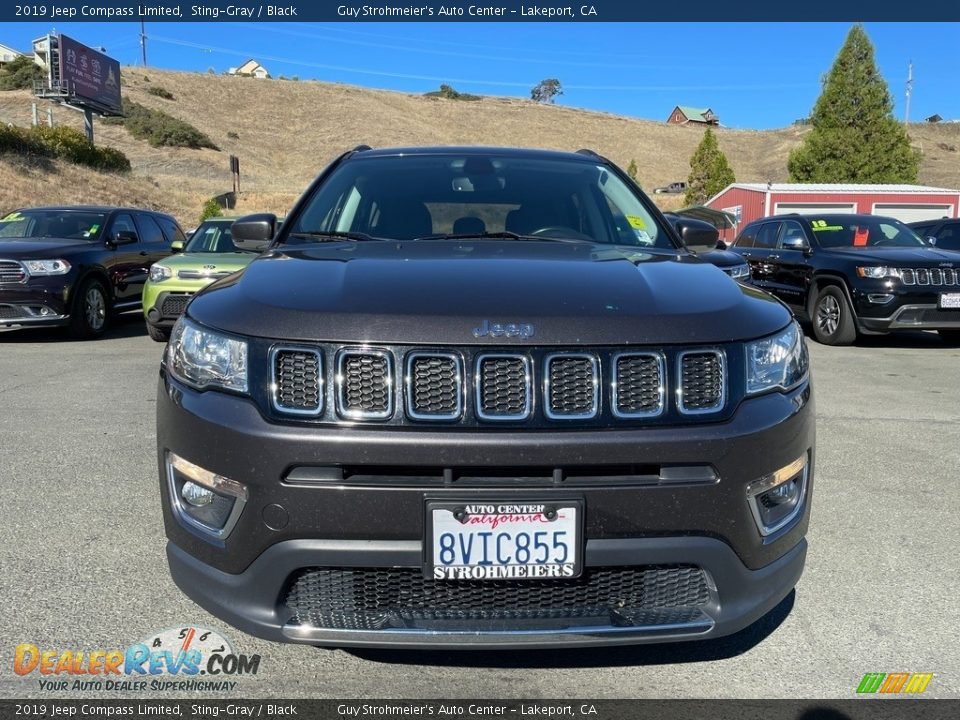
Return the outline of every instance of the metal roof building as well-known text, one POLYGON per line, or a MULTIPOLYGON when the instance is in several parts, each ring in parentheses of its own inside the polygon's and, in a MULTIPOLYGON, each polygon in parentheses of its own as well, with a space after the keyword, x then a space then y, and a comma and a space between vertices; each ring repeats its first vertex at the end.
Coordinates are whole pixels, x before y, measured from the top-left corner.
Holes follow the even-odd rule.
POLYGON ((907 222, 944 217, 957 217, 960 209, 960 190, 903 184, 866 184, 846 183, 824 184, 772 183, 733 183, 705 203, 707 207, 727 212, 737 218, 737 228, 723 232, 724 240, 732 239, 744 224, 766 216, 794 213, 865 213, 890 216, 907 222))

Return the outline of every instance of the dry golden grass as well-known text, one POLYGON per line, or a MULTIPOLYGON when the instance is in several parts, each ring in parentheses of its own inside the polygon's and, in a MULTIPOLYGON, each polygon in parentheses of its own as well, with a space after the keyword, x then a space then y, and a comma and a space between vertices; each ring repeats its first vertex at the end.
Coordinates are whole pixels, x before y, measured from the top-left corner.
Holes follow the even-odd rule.
MULTIPOLYGON (((0 157, 0 210, 15 205, 75 201, 140 203, 174 212, 186 226, 194 223, 204 199, 231 189, 228 155, 240 156, 243 194, 237 212, 268 210, 284 214, 316 173, 340 152, 361 143, 377 146, 441 144, 483 144, 575 149, 588 146, 623 166, 636 159, 641 183, 647 189, 687 178, 689 161, 703 130, 515 99, 486 98, 478 102, 462 102, 320 82, 271 81, 135 68, 124 68, 124 96, 187 121, 210 136, 222 151, 155 148, 130 136, 123 127, 96 123, 97 142, 123 150, 134 167, 130 177, 100 175, 54 163, 57 173, 46 179, 38 168, 20 178, 21 166, 0 157), (146 93, 148 88, 162 86, 177 97, 172 102, 146 93)), ((792 127, 773 131, 718 130, 718 140, 740 182, 785 181, 787 156, 807 129, 792 127)), ((910 126, 913 142, 925 152, 919 182, 946 187, 960 187, 960 150, 960 125, 917 125, 910 126)), ((0 92, 0 122, 29 125, 32 98, 28 91, 0 92)), ((57 107, 54 122, 81 128, 81 114, 57 107)), ((666 208, 678 208, 677 196, 654 196, 666 208)))

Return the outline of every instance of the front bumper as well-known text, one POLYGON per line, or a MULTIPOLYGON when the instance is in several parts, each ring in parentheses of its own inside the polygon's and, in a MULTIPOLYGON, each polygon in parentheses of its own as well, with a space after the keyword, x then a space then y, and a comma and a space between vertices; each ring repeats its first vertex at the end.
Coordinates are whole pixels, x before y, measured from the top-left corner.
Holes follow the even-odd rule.
POLYGON ((0 328, 42 325, 62 325, 69 321, 69 303, 71 283, 63 275, 54 277, 32 278, 26 283, 6 284, 0 285, 0 328))
POLYGON ((353 427, 321 428, 268 423, 249 400, 217 392, 198 393, 161 374, 158 391, 158 447, 168 559, 175 583, 200 605, 244 631, 273 640, 345 646, 355 645, 504 647, 511 645, 536 647, 655 642, 713 637, 735 632, 766 613, 791 591, 802 571, 813 477, 814 411, 809 384, 788 395, 774 393, 744 401, 729 421, 678 428, 539 432, 476 432, 353 427), (584 483, 558 491, 566 497, 573 493, 584 502, 585 567, 590 568, 691 565, 701 568, 709 591, 707 600, 681 616, 659 613, 640 623, 611 618, 557 617, 530 622, 459 623, 416 617, 375 629, 318 627, 298 621, 287 602, 293 575, 307 568, 420 568, 423 562, 424 498, 501 498, 507 501, 557 497, 558 488, 503 484, 492 487, 424 487, 406 478, 360 486, 297 482, 298 471, 330 464, 364 466, 388 473, 390 468, 432 466, 484 468, 621 466, 627 464, 668 467, 695 464, 712 467, 718 479, 710 483, 609 485, 584 483), (171 508, 165 465, 167 451, 246 485, 250 495, 233 531, 223 540, 210 540, 181 522, 171 508), (761 537, 746 500, 745 485, 806 453, 810 463, 806 497, 798 518, 773 536, 761 537))
POLYGON ((927 330, 952 329, 960 328, 960 310, 940 310, 938 300, 941 293, 960 292, 960 287, 944 286, 942 290, 930 289, 895 287, 892 281, 878 281, 872 284, 854 288, 851 292, 860 329, 868 333, 881 333, 904 329, 927 330))

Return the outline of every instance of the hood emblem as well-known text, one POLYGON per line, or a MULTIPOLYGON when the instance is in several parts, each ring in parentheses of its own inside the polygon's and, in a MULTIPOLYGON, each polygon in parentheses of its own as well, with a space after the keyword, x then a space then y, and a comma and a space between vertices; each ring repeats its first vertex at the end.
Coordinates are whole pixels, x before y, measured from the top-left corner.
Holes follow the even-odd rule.
POLYGON ((950 262, 942 262, 938 265, 943 268, 952 268, 954 267, 954 263, 950 262))
POLYGON ((533 325, 528 323, 506 323, 492 322, 486 319, 481 322, 480 326, 473 329, 473 337, 478 338, 491 337, 496 338, 500 337, 515 338, 529 338, 533 337, 535 333, 535 329, 533 325))

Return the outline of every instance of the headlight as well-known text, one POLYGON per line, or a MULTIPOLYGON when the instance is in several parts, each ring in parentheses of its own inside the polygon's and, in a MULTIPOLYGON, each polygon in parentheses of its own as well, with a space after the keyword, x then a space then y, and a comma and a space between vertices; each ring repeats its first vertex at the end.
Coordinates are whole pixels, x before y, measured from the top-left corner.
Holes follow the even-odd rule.
POLYGON ((197 388, 216 387, 239 392, 247 392, 247 343, 236 339, 230 338, 201 327, 181 316, 171 333, 166 356, 167 368, 175 377, 197 388))
POLYGON ((883 266, 858 266, 856 269, 857 275, 862 278, 877 279, 896 278, 900 278, 900 272, 898 268, 883 266))
POLYGON ((160 264, 155 264, 150 267, 149 274, 149 280, 156 283, 161 282, 164 280, 172 277, 173 273, 172 269, 160 264))
POLYGON ((746 347, 747 359, 747 394, 755 394, 776 388, 788 390, 800 383, 807 375, 809 367, 808 353, 801 329, 795 320, 784 330, 772 336, 749 343, 746 347))
POLYGON ((745 264, 729 267, 725 269, 729 276, 735 279, 750 278, 750 270, 749 265, 745 263, 745 264))
POLYGON ((62 259, 52 259, 50 260, 25 260, 24 264, 29 274, 35 276, 43 276, 62 275, 67 273, 71 268, 70 263, 62 259))

